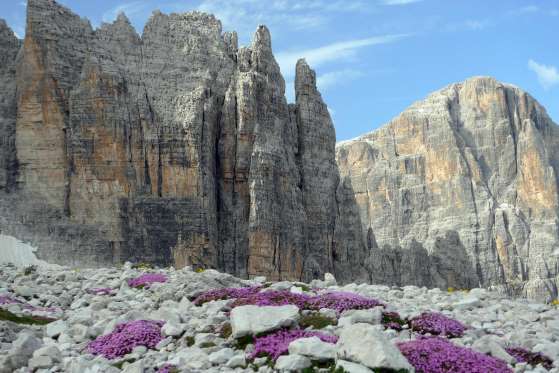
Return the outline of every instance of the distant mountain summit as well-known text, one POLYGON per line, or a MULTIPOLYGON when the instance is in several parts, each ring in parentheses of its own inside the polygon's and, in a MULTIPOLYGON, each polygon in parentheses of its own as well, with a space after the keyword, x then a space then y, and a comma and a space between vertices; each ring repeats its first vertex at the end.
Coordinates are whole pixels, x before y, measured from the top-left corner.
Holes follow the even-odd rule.
POLYGON ((369 273, 373 282, 447 287, 500 286, 511 292, 534 297, 556 297, 559 283, 558 173, 559 161, 559 130, 539 103, 521 89, 488 77, 474 77, 463 82, 450 85, 414 104, 382 128, 337 146, 337 160, 343 180, 353 191, 358 208, 363 240, 370 250, 369 273))

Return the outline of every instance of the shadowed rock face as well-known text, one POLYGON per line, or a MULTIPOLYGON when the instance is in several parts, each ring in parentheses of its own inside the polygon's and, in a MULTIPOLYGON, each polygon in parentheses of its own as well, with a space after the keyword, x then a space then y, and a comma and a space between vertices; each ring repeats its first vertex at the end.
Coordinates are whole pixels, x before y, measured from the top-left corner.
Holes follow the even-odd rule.
POLYGON ((0 190, 6 191, 11 190, 15 187, 15 172, 17 168, 16 160, 15 143, 16 105, 16 86, 15 82, 16 66, 16 57, 20 47, 20 42, 4 21, 0 19, 0 87, 3 87, 0 91, 0 190))
POLYGON ((368 264, 372 281, 397 284, 413 284, 444 287, 501 286, 513 293, 536 297, 557 297, 559 267, 557 249, 559 245, 557 175, 559 165, 558 128, 534 99, 516 87, 500 83, 490 78, 473 78, 459 84, 453 84, 416 103, 381 129, 337 145, 337 159, 343 181, 351 183, 362 223, 362 238, 370 250, 368 264))
POLYGON ((5 99, 0 100, 2 141, 14 144, 9 152, 2 146, 0 187, 9 191, 0 197, 1 230, 40 247, 39 257, 60 263, 98 266, 125 261, 148 261, 163 265, 215 267, 241 276, 264 275, 274 279, 310 279, 327 271, 336 272, 341 279, 353 280, 364 274, 361 266, 365 253, 358 231, 343 223, 342 206, 338 206, 339 174, 335 161, 335 132, 326 108, 316 88, 314 73, 302 60, 297 64, 296 89, 297 104, 288 105, 285 98, 285 84, 272 52, 270 34, 264 26, 259 27, 250 46, 238 49, 236 33, 222 33, 220 22, 212 16, 196 12, 166 15, 155 11, 139 36, 124 15, 94 31, 86 21, 52 0, 29 0, 26 36, 18 58, 19 42, 2 22, 0 26, 0 46, 3 60, 0 81, 5 99))

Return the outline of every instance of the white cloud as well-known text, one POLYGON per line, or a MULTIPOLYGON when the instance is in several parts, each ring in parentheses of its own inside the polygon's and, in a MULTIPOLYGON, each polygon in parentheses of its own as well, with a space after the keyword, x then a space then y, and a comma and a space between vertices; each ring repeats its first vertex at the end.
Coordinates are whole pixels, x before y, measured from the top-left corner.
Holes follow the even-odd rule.
MULTIPOLYGON (((316 28, 328 24, 332 18, 342 12, 351 12, 364 11, 366 8, 362 0, 304 0, 270 0, 266 1, 258 0, 203 0, 196 9, 213 14, 222 21, 225 30, 234 30, 238 32, 242 43, 247 42, 254 31, 259 24, 266 24, 273 32, 275 27, 279 30, 303 30, 316 28)), ((184 9, 185 5, 176 2, 177 11, 184 9)))
POLYGON ((345 69, 343 70, 333 71, 325 73, 317 77, 317 85, 319 90, 323 91, 338 84, 348 82, 352 80, 356 79, 364 75, 363 72, 357 70, 351 69, 345 69))
POLYGON ((533 13, 539 12, 540 8, 538 6, 534 5, 529 5, 527 6, 526 6, 511 10, 507 13, 510 16, 515 16, 533 13))
POLYGON ((415 3, 423 1, 424 0, 382 0, 382 3, 386 5, 405 5, 413 3, 415 3))
POLYGON ((538 63, 531 59, 528 62, 529 69, 535 72, 537 76, 539 82, 543 87, 544 89, 548 89, 555 85, 559 84, 559 72, 555 66, 549 66, 542 64, 538 63))
POLYGON ((103 22, 111 22, 115 20, 120 13, 124 13, 130 18, 144 13, 149 11, 148 5, 145 1, 139 0, 120 4, 107 11, 103 13, 102 18, 103 22))
POLYGON ((321 47, 303 50, 276 53, 276 58, 285 77, 293 76, 296 62, 299 58, 305 58, 307 62, 312 68, 316 68, 324 64, 329 62, 351 58, 355 56, 357 50, 366 47, 381 44, 391 43, 402 39, 410 35, 408 34, 395 34, 391 35, 384 35, 367 38, 334 43, 327 45, 321 47))
POLYGON ((485 20, 467 20, 465 23, 466 28, 471 29, 469 30, 479 31, 484 29, 488 26, 489 22, 485 20))

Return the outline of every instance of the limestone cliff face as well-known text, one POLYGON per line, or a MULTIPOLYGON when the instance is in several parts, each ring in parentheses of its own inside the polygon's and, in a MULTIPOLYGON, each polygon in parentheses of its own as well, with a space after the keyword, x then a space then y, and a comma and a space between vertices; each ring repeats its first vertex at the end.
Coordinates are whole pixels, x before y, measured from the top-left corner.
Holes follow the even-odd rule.
POLYGON ((160 264, 190 265, 217 268, 240 276, 265 275, 275 279, 307 279, 336 270, 341 278, 353 279, 361 275, 360 264, 365 255, 364 246, 345 244, 359 241, 359 233, 343 223, 338 206, 339 173, 335 161, 335 137, 333 125, 315 84, 314 72, 302 61, 297 65, 296 104, 288 105, 285 98, 285 83, 272 53, 270 33, 264 26, 259 27, 250 46, 238 48, 236 33, 222 33, 220 22, 212 16, 198 12, 166 15, 155 11, 139 36, 124 15, 94 31, 89 23, 52 0, 29 0, 26 36, 16 64, 19 41, 0 24, 0 49, 9 49, 7 71, 1 70, 0 83, 11 100, 1 99, 2 140, 14 142, 13 151, 2 152, 2 184, 15 186, 0 198, 1 230, 40 247, 40 257, 66 264, 95 265, 144 260, 160 264), (343 269, 358 268, 350 273, 343 269))
POLYGON ((362 227, 362 238, 370 250, 368 264, 371 281, 377 282, 447 287, 500 286, 513 293, 536 297, 557 297, 559 266, 558 196, 559 130, 536 101, 518 88, 487 78, 473 78, 461 83, 451 85, 416 103, 381 129, 337 146, 337 159, 343 179, 352 185, 362 227))
POLYGON ((20 42, 4 21, 0 19, 0 87, 3 87, 0 91, 0 190, 12 190, 15 186, 15 171, 17 167, 16 163, 15 142, 16 104, 16 88, 15 79, 17 54, 20 48, 20 42))

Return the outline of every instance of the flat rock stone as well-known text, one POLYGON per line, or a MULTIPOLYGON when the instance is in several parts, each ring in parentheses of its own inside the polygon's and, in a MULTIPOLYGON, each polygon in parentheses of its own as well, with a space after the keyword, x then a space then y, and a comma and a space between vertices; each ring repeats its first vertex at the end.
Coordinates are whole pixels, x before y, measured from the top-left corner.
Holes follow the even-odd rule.
POLYGON ((29 368, 33 371, 37 369, 46 368, 48 368, 52 366, 54 362, 52 358, 48 356, 38 356, 31 358, 28 363, 29 368))
POLYGON ((127 365, 122 371, 122 373, 143 373, 145 372, 144 363, 142 360, 138 360, 140 361, 137 361, 127 365))
POLYGON ((324 342, 317 337, 311 337, 309 338, 301 338, 291 342, 288 347, 289 353, 292 354, 296 354, 308 357, 312 360, 324 361, 325 360, 336 359, 336 348, 334 344, 324 342))
POLYGON ((161 330, 162 330, 163 335, 168 336, 178 336, 182 334, 184 330, 183 326, 172 321, 167 321, 163 326, 161 330))
POLYGON ((239 338, 248 335, 255 335, 281 328, 295 326, 299 318, 299 310, 295 305, 275 306, 261 306, 247 305, 234 308, 231 312, 231 320, 232 334, 233 338, 239 338))
POLYGON ((66 331, 68 328, 67 323, 61 320, 58 320, 51 323, 47 324, 46 328, 46 332, 47 336, 53 338, 58 336, 62 333, 66 331))
POLYGON ((383 334, 379 329, 371 325, 362 323, 358 323, 343 328, 337 346, 337 355, 339 359, 346 360, 358 363, 374 369, 375 368, 406 369, 413 373, 414 369, 400 352, 383 334))
POLYGON ((376 325, 382 322, 382 307, 376 307, 372 309, 360 310, 351 310, 343 312, 338 322, 338 325, 343 326, 349 325, 357 323, 366 323, 376 325))
POLYGON ((228 360, 226 364, 228 368, 244 368, 246 365, 246 359, 244 355, 235 355, 228 360))
POLYGON ((225 348, 218 351, 214 352, 209 355, 209 361, 213 364, 217 365, 219 364, 223 364, 227 362, 235 355, 235 351, 233 349, 229 348, 225 348))
POLYGON ((311 360, 306 357, 299 355, 295 355, 289 354, 291 355, 287 355, 281 356, 276 360, 275 369, 280 371, 284 371, 295 372, 300 371, 311 366, 312 364, 311 360))
POLYGON ((348 361, 340 359, 339 358, 336 362, 336 368, 342 368, 344 373, 346 372, 349 373, 372 373, 374 372, 370 369, 360 364, 355 363, 348 361))
POLYGON ((502 360, 510 364, 515 364, 516 360, 513 356, 509 355, 506 351, 497 341, 493 340, 492 336, 484 336, 477 340, 473 343, 472 348, 482 353, 490 355, 494 357, 502 360))
POLYGON ((50 357, 53 361, 61 361, 62 356, 60 351, 59 348, 54 345, 46 345, 34 351, 33 356, 35 357, 42 356, 46 356, 50 357))

